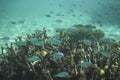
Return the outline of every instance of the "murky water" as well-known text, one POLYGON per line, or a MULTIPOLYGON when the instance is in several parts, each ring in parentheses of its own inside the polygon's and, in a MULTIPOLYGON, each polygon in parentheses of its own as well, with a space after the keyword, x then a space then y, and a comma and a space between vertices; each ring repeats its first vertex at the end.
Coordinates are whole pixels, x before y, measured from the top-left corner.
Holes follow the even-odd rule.
MULTIPOLYGON (((106 36, 108 36, 115 39, 120 40, 120 35, 119 37, 120 31, 120 15, 119 17, 120 11, 120 1, 118 0, 1 0, 0 3, 0 37, 9 36, 11 37, 10 41, 12 41, 15 36, 20 35, 24 36, 27 33, 31 33, 35 31, 33 30, 39 29, 43 29, 41 28, 46 27, 48 30, 49 28, 49 35, 55 35, 54 28, 63 27, 68 28, 76 24, 92 24, 103 30, 106 34, 106 36)), ((0 40, 0 44, 5 44, 2 42, 6 42, 8 41, 0 40)))

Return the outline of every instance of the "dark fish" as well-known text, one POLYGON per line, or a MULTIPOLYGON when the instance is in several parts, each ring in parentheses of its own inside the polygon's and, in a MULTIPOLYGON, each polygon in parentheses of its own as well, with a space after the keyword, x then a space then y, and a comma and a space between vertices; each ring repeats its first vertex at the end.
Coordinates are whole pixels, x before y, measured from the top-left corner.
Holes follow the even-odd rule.
POLYGON ((61 14, 61 16, 64 16, 64 14, 61 14))
POLYGON ((82 1, 82 3, 85 3, 85 1, 82 1))
POLYGON ((87 9, 86 11, 85 9, 85 13, 88 13, 87 9))
POLYGON ((52 14, 55 12, 51 11, 49 12, 52 14))
POLYGON ((59 7, 62 7, 61 3, 60 5, 59 3, 59 7))
POLYGON ((61 14, 59 13, 57 13, 56 16, 61 16, 61 14))
POLYGON ((72 12, 69 11, 65 13, 67 13, 68 14, 72 12))
POLYGON ((70 12, 74 12, 75 11, 71 9, 70 12))
POLYGON ((12 21, 13 22, 9 22, 12 24, 16 24, 16 22, 12 21))
POLYGON ((81 7, 82 7, 82 5, 78 6, 81 7))
POLYGON ((70 14, 74 17, 76 17, 76 15, 74 14, 70 14))
POLYGON ((45 14, 46 17, 51 17, 51 15, 49 14, 45 14))
POLYGON ((60 32, 64 31, 64 28, 59 27, 59 28, 54 29, 56 30, 56 32, 60 32))
POLYGON ((22 24, 26 22, 23 20, 17 22, 20 23, 22 24))
POLYGON ((76 4, 73 3, 72 6, 76 7, 76 4))
POLYGON ((60 23, 62 23, 62 20, 58 19, 56 20, 55 21, 55 22, 60 23))
POLYGON ((104 17, 102 15, 98 14, 95 15, 98 17, 104 17))
POLYGON ((100 2, 99 2, 96 4, 103 6, 104 6, 104 4, 100 2))
POLYGON ((82 16, 84 15, 79 15, 82 16))
POLYGON ((96 20, 96 23, 100 25, 102 27, 103 26, 102 21, 98 20, 96 20))

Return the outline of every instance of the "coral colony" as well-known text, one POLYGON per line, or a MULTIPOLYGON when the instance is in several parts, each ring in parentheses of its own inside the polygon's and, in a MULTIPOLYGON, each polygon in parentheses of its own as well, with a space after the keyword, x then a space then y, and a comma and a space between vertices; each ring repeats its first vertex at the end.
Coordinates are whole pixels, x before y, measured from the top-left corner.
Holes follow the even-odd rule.
MULTIPOLYGON (((75 25, 70 28, 66 29, 60 28, 56 29, 56 36, 52 37, 47 36, 47 31, 44 27, 43 30, 36 30, 35 33, 26 35, 26 39, 24 39, 20 36, 18 36, 14 43, 9 44, 11 45, 7 44, 5 46, 1 46, 0 63, 0 80, 120 80, 120 51, 120 42, 113 40, 109 38, 106 38, 104 32, 103 32, 92 25, 87 25, 77 24, 79 25, 75 25)), ((10 39, 7 37, 3 37, 5 38, 0 38, 3 39, 10 39)), ((49 15, 45 15, 48 16, 49 18, 49 15)))

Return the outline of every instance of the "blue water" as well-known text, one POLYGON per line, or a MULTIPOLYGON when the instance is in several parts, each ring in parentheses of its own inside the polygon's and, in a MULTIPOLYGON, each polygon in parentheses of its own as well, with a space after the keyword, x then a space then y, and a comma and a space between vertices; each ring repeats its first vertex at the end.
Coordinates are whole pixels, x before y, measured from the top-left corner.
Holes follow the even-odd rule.
MULTIPOLYGON (((41 28, 46 27, 47 30, 48 28, 48 34, 52 37, 55 33, 54 29, 59 28, 68 28, 76 24, 92 24, 103 30, 106 34, 106 36, 108 36, 114 39, 119 40, 120 40, 120 35, 119 37, 120 31, 120 15, 119 17, 120 11, 120 1, 118 0, 0 0, 0 37, 1 38, 5 36, 9 36, 11 39, 8 41, 13 41, 16 36, 19 35, 25 36, 26 33, 31 33, 35 31, 33 30, 43 29, 41 28)), ((9 42, 5 40, 0 40, 0 45, 3 45, 4 43, 5 42, 9 42)))

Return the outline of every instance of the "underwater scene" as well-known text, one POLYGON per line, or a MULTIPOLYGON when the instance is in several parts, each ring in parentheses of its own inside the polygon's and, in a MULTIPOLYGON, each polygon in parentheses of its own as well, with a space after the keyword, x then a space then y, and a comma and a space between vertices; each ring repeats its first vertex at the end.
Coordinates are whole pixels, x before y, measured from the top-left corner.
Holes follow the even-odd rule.
POLYGON ((120 80, 120 0, 0 0, 0 80, 120 80))

